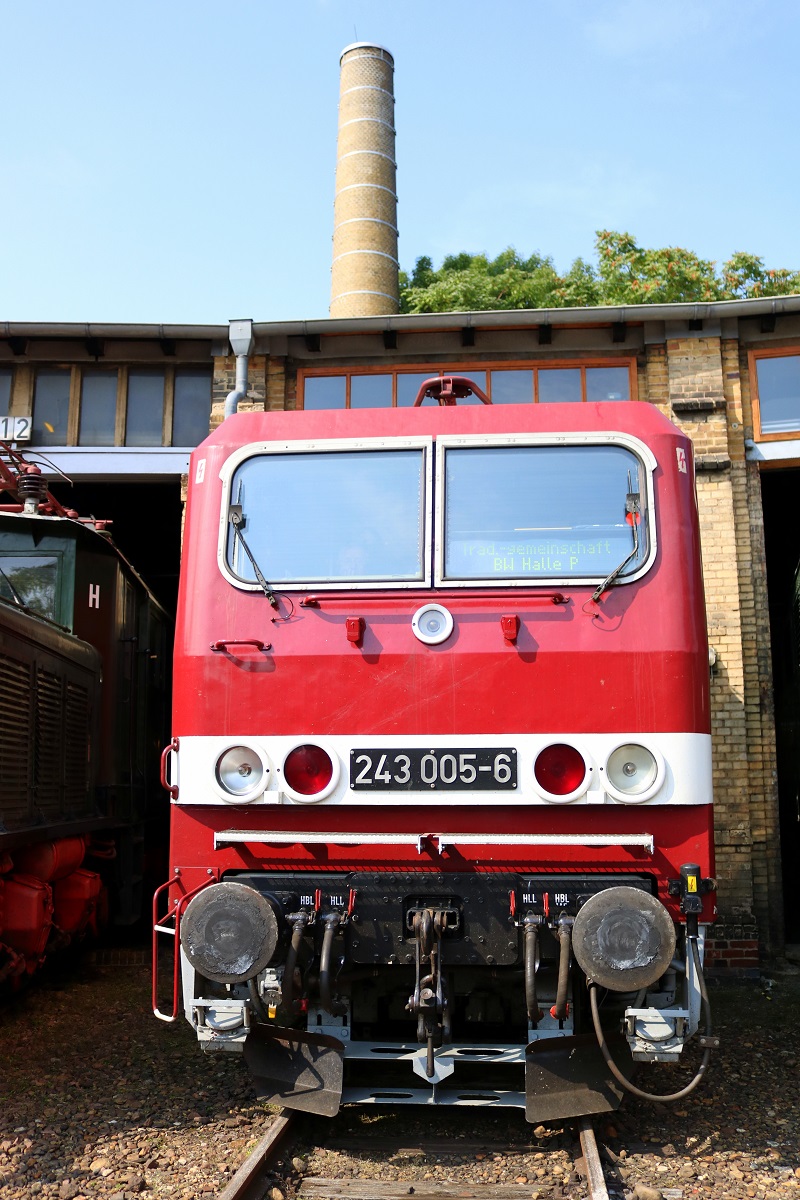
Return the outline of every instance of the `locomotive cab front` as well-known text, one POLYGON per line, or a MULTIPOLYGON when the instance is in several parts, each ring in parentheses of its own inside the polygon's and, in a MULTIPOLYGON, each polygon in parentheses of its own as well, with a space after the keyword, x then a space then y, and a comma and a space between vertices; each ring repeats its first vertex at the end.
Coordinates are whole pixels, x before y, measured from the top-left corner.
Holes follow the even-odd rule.
POLYGON ((242 1051, 263 1095, 288 1106, 333 1114, 342 1102, 518 1105, 532 1122, 616 1108, 636 1061, 676 1062, 701 1023, 703 931, 712 914, 711 773, 706 639, 690 444, 658 412, 639 405, 395 408, 373 415, 365 438, 359 412, 242 414, 229 418, 193 456, 176 645, 175 735, 163 761, 172 799, 172 878, 161 890, 170 914, 155 925, 176 938, 175 988, 171 1020, 181 1004, 204 1049, 242 1051))

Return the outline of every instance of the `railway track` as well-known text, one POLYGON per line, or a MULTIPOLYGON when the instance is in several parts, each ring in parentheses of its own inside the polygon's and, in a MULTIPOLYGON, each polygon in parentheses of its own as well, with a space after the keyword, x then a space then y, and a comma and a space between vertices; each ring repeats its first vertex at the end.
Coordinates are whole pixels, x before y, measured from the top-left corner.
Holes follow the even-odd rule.
MULTIPOLYGON (((529 1200, 536 1194, 530 1182, 516 1183, 445 1182, 431 1179, 388 1180, 384 1178, 332 1177, 304 1176, 297 1194, 300 1200, 407 1200, 411 1197, 415 1200, 529 1200)), ((277 1116, 272 1118, 264 1134, 217 1200, 264 1200, 271 1190, 269 1171, 278 1153, 301 1132, 303 1120, 302 1114, 284 1110, 277 1116)), ((591 1121, 583 1117, 577 1123, 581 1151, 574 1164, 580 1182, 570 1188, 569 1195, 577 1200, 614 1200, 622 1191, 609 1192, 591 1121)), ((347 1139, 347 1151, 393 1152, 404 1155, 456 1152, 460 1154, 474 1152, 472 1142, 434 1137, 424 1139, 424 1145, 409 1149, 400 1138, 367 1137, 347 1139)), ((476 1144, 480 1155, 503 1152, 519 1152, 520 1146, 476 1144)), ((550 1195, 550 1188, 542 1196, 550 1195)))

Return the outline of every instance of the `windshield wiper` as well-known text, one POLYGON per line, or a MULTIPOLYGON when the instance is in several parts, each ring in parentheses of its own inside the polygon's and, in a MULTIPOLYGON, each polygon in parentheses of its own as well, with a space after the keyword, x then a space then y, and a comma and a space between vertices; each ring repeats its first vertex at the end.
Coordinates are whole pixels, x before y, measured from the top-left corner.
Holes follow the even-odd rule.
POLYGON ((25 608, 27 607, 25 603, 9 577, 4 570, 0 567, 0 573, 7 584, 14 603, 21 608, 25 608))
POLYGON ((246 520, 243 514, 242 504, 231 504, 229 510, 229 520, 234 530, 234 537, 238 539, 253 568, 257 581, 272 607, 278 610, 278 600, 270 585, 264 576, 242 533, 242 528, 246 520))
POLYGON ((639 548, 639 523, 641 504, 640 492, 628 492, 626 498, 626 521, 629 517, 633 535, 633 549, 621 563, 608 575, 596 589, 591 598, 595 602, 599 602, 601 596, 609 588, 628 565, 632 561, 638 556, 639 548))

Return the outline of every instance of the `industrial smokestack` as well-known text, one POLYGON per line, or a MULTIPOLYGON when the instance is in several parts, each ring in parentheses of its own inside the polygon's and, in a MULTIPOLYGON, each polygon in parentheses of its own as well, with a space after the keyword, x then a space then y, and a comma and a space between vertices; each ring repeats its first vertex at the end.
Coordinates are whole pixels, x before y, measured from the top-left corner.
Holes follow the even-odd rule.
POLYGON ((396 174, 393 79, 394 59, 386 49, 367 43, 355 43, 345 48, 340 58, 341 72, 330 317, 346 317, 390 314, 399 311, 396 174))

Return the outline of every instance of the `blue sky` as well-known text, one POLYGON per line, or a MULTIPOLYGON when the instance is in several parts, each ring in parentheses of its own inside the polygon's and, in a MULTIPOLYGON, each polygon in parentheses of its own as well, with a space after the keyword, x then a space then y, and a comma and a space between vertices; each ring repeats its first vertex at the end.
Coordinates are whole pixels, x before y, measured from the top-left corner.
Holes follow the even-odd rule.
POLYGON ((180 0, 19 4, 0 4, 5 46, 0 88, 4 121, 0 149, 0 320, 214 323, 242 316, 271 320, 326 316, 328 310, 336 142, 339 53, 352 40, 377 41, 394 54, 401 265, 462 250, 495 254, 507 246, 551 255, 562 270, 577 256, 591 257, 596 228, 628 229, 644 246, 682 245, 717 261, 740 249, 761 255, 769 266, 800 268, 796 91, 800 6, 790 0, 495 0, 240 0, 235 4, 180 0))

